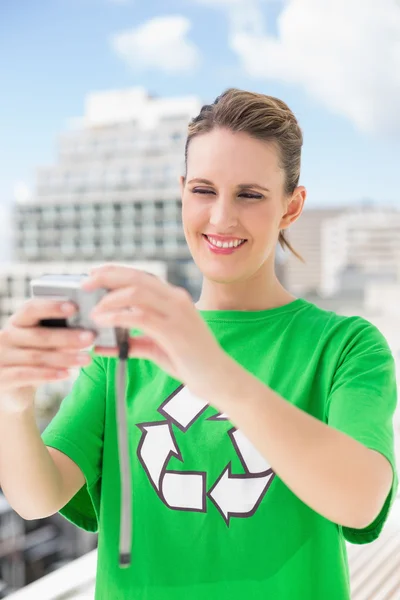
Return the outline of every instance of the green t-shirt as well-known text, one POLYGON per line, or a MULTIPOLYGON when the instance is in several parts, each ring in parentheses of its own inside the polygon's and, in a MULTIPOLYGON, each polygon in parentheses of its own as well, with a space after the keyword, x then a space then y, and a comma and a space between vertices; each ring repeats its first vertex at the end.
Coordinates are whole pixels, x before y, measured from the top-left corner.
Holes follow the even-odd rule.
POLYGON ((42 436, 45 443, 67 454, 81 469, 87 482, 60 512, 69 520, 88 531, 99 531, 96 600, 242 600, 247 597, 256 600, 345 600, 350 598, 348 565, 345 540, 362 545, 378 538, 394 499, 397 487, 392 420, 397 398, 394 359, 386 340, 376 327, 363 318, 340 316, 299 298, 284 306, 262 311, 199 311, 225 351, 289 402, 388 457, 395 474, 392 489, 378 518, 362 531, 341 526, 321 516, 300 500, 271 469, 269 464, 223 414, 190 395, 187 389, 149 360, 133 359, 128 360, 127 400, 133 487, 133 529, 132 564, 125 570, 118 565, 120 485, 115 407, 115 379, 117 359, 94 355, 91 365, 82 369, 69 395, 64 399, 57 414, 42 436))

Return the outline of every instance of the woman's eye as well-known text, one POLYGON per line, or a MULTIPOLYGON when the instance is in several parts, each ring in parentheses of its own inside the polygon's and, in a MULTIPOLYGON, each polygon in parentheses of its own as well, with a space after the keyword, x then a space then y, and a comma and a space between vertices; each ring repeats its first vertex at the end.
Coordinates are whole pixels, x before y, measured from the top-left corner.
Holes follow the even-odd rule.
POLYGON ((207 194, 215 193, 211 190, 207 189, 196 188, 192 190, 192 193, 207 194))
MULTIPOLYGON (((263 199, 263 196, 259 194, 255 193, 246 192, 242 192, 239 196, 248 199, 252 199, 259 200, 263 199)), ((215 193, 213 190, 201 188, 194 188, 193 190, 192 188, 192 193, 207 195, 211 194, 215 195, 215 193)))
POLYGON ((259 194, 247 193, 242 193, 241 192, 240 197, 243 197, 251 199, 262 199, 263 197, 263 196, 259 194))

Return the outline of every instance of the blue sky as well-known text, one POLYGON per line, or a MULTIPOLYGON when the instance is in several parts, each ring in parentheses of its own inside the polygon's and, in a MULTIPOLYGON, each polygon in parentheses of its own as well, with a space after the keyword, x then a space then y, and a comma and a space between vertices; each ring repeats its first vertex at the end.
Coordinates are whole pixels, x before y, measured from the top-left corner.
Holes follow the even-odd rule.
POLYGON ((33 186, 35 166, 55 163, 57 134, 66 129, 69 118, 83 115, 85 94, 93 91, 124 88, 140 85, 159 95, 197 94, 205 102, 211 101, 227 87, 234 86, 278 96, 288 103, 298 118, 305 137, 301 183, 308 187, 308 206, 352 205, 365 198, 388 204, 399 204, 398 179, 400 152, 400 55, 394 48, 400 34, 400 7, 395 0, 383 0, 366 9, 362 0, 338 0, 323 12, 320 0, 142 0, 11 0, 0 4, 0 208, 13 202, 13 188, 18 181, 33 186), (156 34, 160 28, 165 34, 165 41, 156 34))

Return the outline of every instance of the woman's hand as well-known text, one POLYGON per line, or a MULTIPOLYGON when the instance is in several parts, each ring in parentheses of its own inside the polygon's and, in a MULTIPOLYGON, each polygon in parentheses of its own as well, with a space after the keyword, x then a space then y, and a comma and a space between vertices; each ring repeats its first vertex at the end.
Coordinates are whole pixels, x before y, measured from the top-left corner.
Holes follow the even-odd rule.
MULTIPOLYGON (((173 377, 186 385, 192 393, 207 401, 214 396, 215 390, 222 389, 228 375, 229 369, 233 367, 233 361, 223 350, 204 321, 198 313, 188 292, 184 289, 165 282, 150 274, 132 267, 106 264, 90 271, 90 277, 82 284, 82 288, 90 290, 101 287, 111 290, 101 300, 90 315, 99 326, 116 326, 128 329, 135 328, 140 329, 144 335, 130 338, 129 343, 130 347, 129 356, 152 360, 173 377)), ((101 355, 118 356, 118 349, 95 346, 94 350, 101 355)))
POLYGON ((83 348, 87 348, 93 341, 94 337, 93 333, 55 328, 48 328, 40 325, 41 319, 64 318, 77 312, 77 306, 66 302, 67 308, 63 309, 64 303, 44 298, 31 298, 22 305, 10 318, 0 333, 0 412, 19 413, 33 407, 37 388, 47 382, 70 378, 69 369, 91 364, 91 356, 82 353, 83 348), (82 339, 81 334, 86 334, 87 339, 82 339))

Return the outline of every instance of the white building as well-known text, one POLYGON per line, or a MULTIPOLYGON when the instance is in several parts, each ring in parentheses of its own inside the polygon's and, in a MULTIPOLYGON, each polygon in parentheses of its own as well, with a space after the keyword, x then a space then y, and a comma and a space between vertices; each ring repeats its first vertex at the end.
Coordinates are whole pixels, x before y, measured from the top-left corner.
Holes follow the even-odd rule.
POLYGON ((393 207, 370 206, 349 209, 339 215, 323 220, 321 231, 321 260, 322 264, 320 290, 321 296, 330 296, 345 290, 361 287, 367 282, 378 281, 383 285, 387 284, 400 283, 400 209, 393 207))
POLYGON ((288 231, 288 238, 294 248, 302 255, 306 261, 304 265, 287 251, 284 266, 284 279, 287 286, 293 293, 303 296, 317 294, 322 298, 341 297, 358 293, 361 299, 369 283, 376 282, 382 285, 395 285, 400 283, 400 209, 396 208, 361 204, 351 208, 305 208, 301 216, 288 231))
POLYGON ((323 278, 322 249, 323 245, 322 230, 323 224, 327 219, 341 214, 342 209, 338 208, 309 208, 305 207, 299 218, 285 233, 287 238, 296 251, 305 259, 305 265, 301 262, 287 250, 285 250, 285 258, 283 266, 285 284, 292 293, 302 297, 319 290, 323 278))
POLYGON ((181 222, 181 203, 178 178, 184 171, 184 151, 188 122, 200 111, 201 103, 196 97, 156 98, 149 96, 142 87, 129 90, 105 92, 88 95, 86 102, 86 111, 83 118, 74 120, 74 129, 60 135, 57 164, 37 169, 36 190, 30 199, 17 201, 14 214, 14 258, 19 261, 28 262, 66 261, 161 260, 172 263, 169 271, 175 283, 185 285, 191 292, 199 288, 199 275, 193 271, 192 261, 183 234, 181 222))

